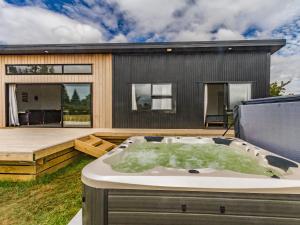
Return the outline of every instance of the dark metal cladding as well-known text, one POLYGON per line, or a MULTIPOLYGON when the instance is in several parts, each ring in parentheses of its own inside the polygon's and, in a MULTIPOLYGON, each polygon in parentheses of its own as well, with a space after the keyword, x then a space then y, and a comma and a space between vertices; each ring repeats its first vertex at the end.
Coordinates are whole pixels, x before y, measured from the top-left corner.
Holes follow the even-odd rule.
POLYGON ((204 127, 203 111, 204 99, 204 84, 218 82, 252 82, 253 98, 259 98, 268 96, 270 76, 270 52, 224 52, 191 53, 176 53, 172 52, 168 53, 153 54, 113 54, 113 128, 200 128, 204 127), (131 110, 131 83, 172 83, 176 90, 176 113, 153 112, 136 112, 131 110))

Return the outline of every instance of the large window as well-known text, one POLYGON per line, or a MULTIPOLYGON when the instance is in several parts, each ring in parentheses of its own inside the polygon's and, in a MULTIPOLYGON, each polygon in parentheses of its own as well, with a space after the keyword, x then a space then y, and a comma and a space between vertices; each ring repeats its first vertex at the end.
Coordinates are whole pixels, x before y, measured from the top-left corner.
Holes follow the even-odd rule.
POLYGON ((90 83, 73 83, 71 84, 8 84, 7 87, 7 101, 10 108, 7 116, 9 125, 11 125, 50 127, 92 127, 92 87, 90 83))
POLYGON ((92 65, 90 64, 68 64, 62 65, 42 64, 30 64, 26 65, 6 65, 6 74, 9 75, 40 75, 59 74, 92 74, 92 65))
POLYGON ((174 97, 173 88, 171 83, 160 83, 152 84, 149 83, 145 84, 132 84, 132 110, 135 111, 158 111, 175 112, 176 107, 175 106, 175 102, 174 97))
POLYGON ((64 127, 91 127, 91 84, 63 84, 62 96, 63 114, 63 123, 64 127))

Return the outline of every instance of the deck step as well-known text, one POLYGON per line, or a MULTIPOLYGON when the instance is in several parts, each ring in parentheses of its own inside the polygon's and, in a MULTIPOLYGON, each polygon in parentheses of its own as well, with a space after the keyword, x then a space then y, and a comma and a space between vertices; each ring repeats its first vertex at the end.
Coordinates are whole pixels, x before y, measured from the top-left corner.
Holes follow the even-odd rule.
POLYGON ((102 143, 102 139, 99 138, 92 135, 89 135, 89 139, 86 141, 85 142, 91 145, 96 146, 101 144, 102 143))
POLYGON ((97 158, 105 154, 116 146, 116 145, 110 142, 104 140, 93 135, 89 135, 88 139, 87 140, 77 139, 75 140, 74 147, 77 150, 86 154, 93 156, 97 158))

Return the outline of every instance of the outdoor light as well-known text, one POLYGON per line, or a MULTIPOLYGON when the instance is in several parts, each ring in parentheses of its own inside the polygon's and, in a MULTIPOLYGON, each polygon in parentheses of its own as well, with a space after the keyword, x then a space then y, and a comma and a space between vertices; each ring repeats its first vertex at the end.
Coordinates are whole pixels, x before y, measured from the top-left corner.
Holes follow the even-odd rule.
POLYGON ((166 51, 168 52, 172 52, 172 48, 167 48, 166 51))
POLYGON ((228 50, 232 50, 231 46, 230 48, 229 46, 228 50))
POLYGON ((48 54, 49 52, 46 50, 44 50, 44 53, 48 54))

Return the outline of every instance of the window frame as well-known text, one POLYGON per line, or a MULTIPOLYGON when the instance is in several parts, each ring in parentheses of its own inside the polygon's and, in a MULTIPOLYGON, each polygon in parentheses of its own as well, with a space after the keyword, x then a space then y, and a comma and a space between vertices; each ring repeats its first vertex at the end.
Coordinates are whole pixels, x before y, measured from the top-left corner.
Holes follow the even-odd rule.
POLYGON ((130 83, 130 103, 131 101, 130 108, 131 112, 136 113, 166 113, 175 114, 176 112, 176 104, 177 96, 176 87, 177 87, 176 83, 172 82, 137 82, 133 83, 130 83), (137 110, 132 109, 133 102, 132 101, 132 85, 137 85, 139 84, 150 84, 151 86, 151 109, 152 107, 152 100, 155 99, 163 99, 168 98, 166 99, 171 99, 172 107, 172 109, 171 110, 167 109, 157 109, 141 110, 135 109, 137 110), (172 95, 153 95, 153 85, 171 85, 171 87, 172 95))
POLYGON ((24 75, 28 76, 41 75, 93 75, 93 64, 6 64, 5 67, 5 75, 12 76, 24 75), (45 66, 43 65, 50 66, 61 66, 62 72, 60 73, 8 73, 8 67, 13 66, 45 66), (80 66, 90 66, 91 68, 91 72, 89 73, 65 73, 64 70, 64 66, 67 66, 65 65, 80 66))

